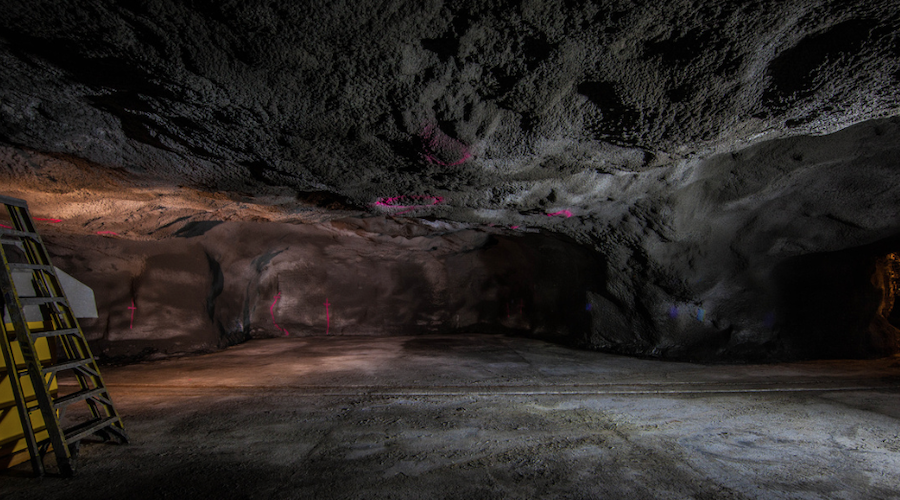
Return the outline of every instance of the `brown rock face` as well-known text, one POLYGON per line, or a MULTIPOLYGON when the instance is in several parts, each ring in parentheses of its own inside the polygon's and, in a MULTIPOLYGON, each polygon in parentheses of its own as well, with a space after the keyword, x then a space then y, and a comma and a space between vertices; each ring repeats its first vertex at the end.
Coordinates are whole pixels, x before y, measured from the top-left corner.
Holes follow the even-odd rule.
POLYGON ((28 199, 37 216, 63 219, 45 228, 65 269, 97 289, 103 316, 90 329, 111 356, 133 356, 145 348, 173 352, 213 349, 254 335, 293 334, 334 333, 402 333, 482 328, 552 336, 595 348, 648 355, 709 359, 783 356, 878 356, 898 351, 898 332, 883 313, 888 293, 879 261, 899 249, 900 9, 895 1, 690 1, 358 2, 308 6, 301 2, 49 1, 0 3, 0 193, 28 199), (134 298, 135 323, 125 314, 134 298))
POLYGON ((597 255, 565 237, 532 233, 517 237, 445 224, 435 224, 436 231, 381 218, 344 220, 318 225, 224 223, 196 230, 185 237, 143 242, 107 238, 70 236, 53 238, 58 261, 96 291, 100 317, 81 322, 102 355, 115 359, 214 350, 254 337, 325 335, 368 335, 465 332, 511 332, 584 345, 591 317, 585 294, 602 281, 603 264, 597 255))

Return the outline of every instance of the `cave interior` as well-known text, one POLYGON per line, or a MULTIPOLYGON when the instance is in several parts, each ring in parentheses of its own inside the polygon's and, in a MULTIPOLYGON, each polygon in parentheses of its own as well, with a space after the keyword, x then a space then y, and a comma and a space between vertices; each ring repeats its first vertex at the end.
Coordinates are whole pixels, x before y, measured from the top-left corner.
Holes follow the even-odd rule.
MULTIPOLYGON (((369 1, 310 5, 285 1, 70 0, 22 2, 0 1, 0 195, 25 199, 57 268, 92 290, 94 308, 78 321, 136 437, 126 446, 85 446, 82 470, 65 489, 23 478, 25 464, 0 472, 0 490, 18 498, 51 498, 72 490, 157 497, 184 491, 238 498, 458 497, 501 498, 701 498, 896 498, 900 483, 884 473, 900 465, 900 125, 900 8, 894 0, 757 2, 677 0, 651 4, 613 0, 369 1), (113 485, 101 478, 170 454, 172 466, 154 465, 113 485), (221 433, 208 451, 202 433, 221 433), (294 435, 280 428, 299 418, 294 435)), ((3 248, 10 262, 22 262, 22 250, 9 242, 3 248)), ((0 228, 15 225, 3 211, 0 228)))

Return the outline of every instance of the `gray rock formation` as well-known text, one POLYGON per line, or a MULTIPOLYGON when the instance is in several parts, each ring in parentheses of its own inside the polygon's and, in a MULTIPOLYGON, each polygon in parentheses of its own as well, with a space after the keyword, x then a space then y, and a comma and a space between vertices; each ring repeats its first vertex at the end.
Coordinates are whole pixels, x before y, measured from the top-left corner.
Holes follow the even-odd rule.
POLYGON ((311 6, 296 2, 56 1, 0 1, 0 193, 29 199, 36 216, 63 220, 45 227, 63 269, 96 288, 101 317, 89 329, 111 356, 132 356, 146 349, 172 353, 218 348, 254 335, 321 334, 325 298, 335 307, 332 334, 368 334, 473 329, 523 332, 615 352, 694 359, 875 356, 898 352, 893 253, 899 251, 900 8, 895 1, 768 1, 733 3, 707 0, 639 3, 608 1, 438 2, 360 2, 311 6), (136 324, 126 322, 134 298, 136 324))

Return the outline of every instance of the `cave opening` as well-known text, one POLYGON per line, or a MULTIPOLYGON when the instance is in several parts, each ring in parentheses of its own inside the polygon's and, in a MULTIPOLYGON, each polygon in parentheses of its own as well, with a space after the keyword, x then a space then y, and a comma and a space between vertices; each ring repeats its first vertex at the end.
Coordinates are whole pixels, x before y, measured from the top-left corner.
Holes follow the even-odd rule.
POLYGON ((789 258, 776 267, 774 274, 777 290, 776 325, 780 347, 796 357, 809 359, 874 358, 894 355, 900 351, 900 310, 896 299, 900 278, 900 245, 895 237, 868 245, 832 252, 810 254, 789 258))

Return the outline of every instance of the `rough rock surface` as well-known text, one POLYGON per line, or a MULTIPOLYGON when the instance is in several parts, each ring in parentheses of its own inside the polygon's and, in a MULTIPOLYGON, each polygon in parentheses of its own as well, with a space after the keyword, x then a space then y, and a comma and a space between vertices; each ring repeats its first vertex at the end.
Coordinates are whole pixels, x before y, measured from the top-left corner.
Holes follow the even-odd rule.
MULTIPOLYGON (((321 269, 343 264, 352 252, 374 260, 351 270, 383 265, 397 272, 383 286, 404 293, 355 307, 369 310, 371 331, 408 331, 478 314, 458 287, 540 262, 533 281, 540 288, 569 288, 586 321, 559 310, 546 327, 590 347, 641 354, 692 358, 792 356, 874 356, 898 351, 898 334, 883 303, 895 286, 880 261, 900 249, 899 172, 900 7, 893 1, 763 1, 735 4, 709 0, 644 3, 572 1, 327 3, 313 8, 295 2, 3 1, 0 37, 0 193, 28 198, 38 216, 63 219, 45 230, 58 233, 56 253, 73 255, 67 270, 109 290, 105 308, 134 297, 186 305, 142 334, 149 343, 162 329, 189 328, 194 348, 233 341, 265 322, 264 293, 284 291, 282 308, 313 292, 289 277, 302 271, 285 263, 259 272, 250 263, 280 249, 277 236, 294 241, 280 258, 312 259, 314 248, 295 239, 305 232, 331 234, 337 226, 253 228, 250 221, 309 224, 352 219, 381 250, 348 249, 340 256, 321 255, 321 269), (560 258, 513 258, 535 243, 563 241, 552 232, 585 245, 583 250, 562 242, 560 258), (416 248, 414 263, 399 264, 419 236, 440 240, 445 260, 428 268, 425 250, 416 248), (477 263, 453 241, 463 234, 476 253, 498 253, 474 241, 494 237, 503 249, 499 261, 477 263), (106 248, 121 260, 90 279, 84 273, 95 248, 106 248), (245 322, 239 288, 260 286, 256 316, 245 322), (591 275, 563 283, 553 266, 571 260, 591 275), (184 281, 185 302, 158 290, 171 274, 184 281), (452 268, 456 286, 433 281, 430 274, 452 268), (221 308, 209 313, 208 296, 220 286, 221 308), (412 316, 391 318, 386 310, 402 302, 412 316), (366 222, 371 215, 395 217, 396 223, 366 222), (412 239, 397 233, 395 226, 415 229, 412 239), (428 277, 410 284, 405 274, 428 277)), ((320 327, 301 307, 283 325, 301 332, 320 327)), ((138 335, 118 317, 97 332, 124 339, 138 335)), ((539 332, 541 321, 535 316, 505 327, 539 332)), ((502 300, 489 286, 475 302, 502 300)), ((323 277, 348 284, 349 276, 323 277)))
POLYGON ((52 236, 55 261, 96 291, 99 318, 80 321, 102 357, 122 360, 214 350, 255 337, 325 335, 361 335, 443 333, 461 331, 512 332, 585 345, 590 323, 585 294, 602 281, 604 265, 595 253, 560 235, 535 234, 514 237, 437 222, 425 231, 421 224, 372 218, 339 220, 313 225, 238 223, 196 223, 176 237, 158 241, 140 241, 92 236, 52 236))

